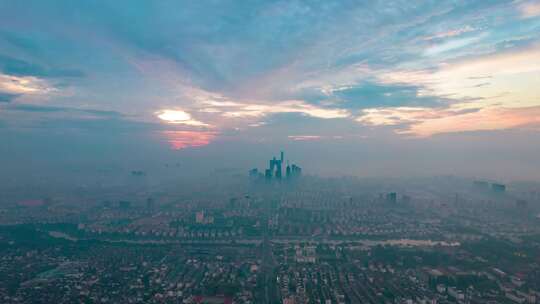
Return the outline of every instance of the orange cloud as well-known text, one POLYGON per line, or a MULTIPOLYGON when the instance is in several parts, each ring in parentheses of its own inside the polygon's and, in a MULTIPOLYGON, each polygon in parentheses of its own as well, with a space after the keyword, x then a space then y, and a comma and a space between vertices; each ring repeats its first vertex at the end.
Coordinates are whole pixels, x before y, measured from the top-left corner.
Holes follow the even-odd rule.
POLYGON ((535 107, 513 108, 487 108, 477 112, 458 115, 425 120, 419 123, 412 125, 408 132, 421 136, 428 136, 437 133, 459 132, 470 131, 493 130, 498 130, 514 128, 523 128, 536 127, 540 126, 540 105, 535 107))
POLYGON ((57 91, 57 89, 53 87, 46 81, 42 79, 36 77, 30 76, 14 76, 0 73, 0 90, 6 92, 16 94, 45 94, 57 91))
POLYGON ((425 94, 454 98, 458 103, 463 98, 470 100, 477 99, 482 105, 492 104, 493 96, 502 96, 501 92, 509 92, 505 96, 496 100, 497 103, 501 103, 507 107, 540 106, 540 80, 538 76, 540 72, 540 44, 529 48, 516 50, 441 64, 435 71, 427 70, 409 70, 391 71, 380 76, 381 81, 387 83, 404 83, 417 85, 425 88, 425 92, 419 92, 425 94))
POLYGON ((456 109, 409 108, 409 107, 388 108, 366 109, 363 115, 356 120, 367 125, 378 126, 395 126, 401 124, 409 126, 404 129, 400 129, 397 133, 423 137, 441 133, 489 130, 498 130, 514 128, 523 128, 536 127, 540 126, 540 106, 533 107, 512 108, 456 109))

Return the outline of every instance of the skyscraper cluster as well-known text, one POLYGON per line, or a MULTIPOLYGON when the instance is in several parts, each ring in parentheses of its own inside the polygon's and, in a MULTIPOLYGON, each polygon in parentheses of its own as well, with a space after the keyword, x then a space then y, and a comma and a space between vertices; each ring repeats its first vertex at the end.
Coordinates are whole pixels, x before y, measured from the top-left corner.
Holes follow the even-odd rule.
POLYGON ((290 180, 301 176, 302 169, 298 166, 294 164, 290 165, 288 161, 286 167, 285 164, 284 153, 282 150, 280 153, 280 157, 278 160, 275 156, 269 160, 269 167, 264 170, 264 174, 260 173, 256 167, 248 172, 251 178, 256 179, 263 178, 268 181, 275 180, 283 180, 283 171, 285 171, 285 179, 290 180))

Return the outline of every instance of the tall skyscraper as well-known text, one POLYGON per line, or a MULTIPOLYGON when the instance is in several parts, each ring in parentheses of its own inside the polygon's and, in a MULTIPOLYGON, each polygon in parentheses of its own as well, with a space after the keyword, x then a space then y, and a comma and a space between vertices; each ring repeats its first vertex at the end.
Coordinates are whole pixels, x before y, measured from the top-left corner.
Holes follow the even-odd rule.
POLYGON ((290 168, 289 164, 287 164, 286 169, 286 178, 289 179, 291 178, 291 166, 290 168))
POLYGON ((394 204, 398 203, 397 202, 397 193, 395 192, 391 192, 386 195, 386 199, 387 203, 394 204))
POLYGON ((265 179, 270 180, 272 177, 272 173, 271 169, 266 169, 265 172, 265 179))

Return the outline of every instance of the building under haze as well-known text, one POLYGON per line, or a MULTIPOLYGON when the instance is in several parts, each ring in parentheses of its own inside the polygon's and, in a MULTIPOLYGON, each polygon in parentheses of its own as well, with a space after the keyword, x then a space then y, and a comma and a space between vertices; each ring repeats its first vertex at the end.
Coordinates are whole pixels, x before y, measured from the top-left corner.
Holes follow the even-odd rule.
POLYGON ((289 165, 289 161, 287 161, 287 165, 285 167, 285 160, 283 151, 281 151, 279 159, 274 156, 268 163, 268 168, 264 169, 264 174, 260 173, 258 169, 254 168, 249 171, 249 175, 251 179, 263 179, 269 182, 273 180, 277 180, 280 181, 284 179, 289 180, 295 179, 300 177, 302 173, 302 168, 294 164, 289 165))
POLYGON ((492 187, 492 191, 496 193, 505 193, 506 191, 506 185, 502 184, 494 183, 490 186, 492 187))

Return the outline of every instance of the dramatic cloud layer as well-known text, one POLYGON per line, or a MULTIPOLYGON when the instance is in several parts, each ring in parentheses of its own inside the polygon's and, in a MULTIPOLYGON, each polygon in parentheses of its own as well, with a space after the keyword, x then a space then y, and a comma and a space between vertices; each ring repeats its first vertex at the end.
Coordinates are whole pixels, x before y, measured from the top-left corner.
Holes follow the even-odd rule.
POLYGON ((540 6, 538 1, 503 0, 487 1, 196 1, 7 1, 0 2, 0 125, 5 132, 29 132, 47 127, 59 130, 102 132, 97 126, 105 124, 115 130, 128 130, 157 137, 175 149, 204 146, 214 142, 237 141, 256 144, 262 142, 288 142, 325 145, 340 141, 360 143, 360 138, 426 138, 439 134, 483 131, 538 130, 540 99, 540 6))

